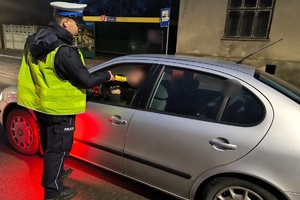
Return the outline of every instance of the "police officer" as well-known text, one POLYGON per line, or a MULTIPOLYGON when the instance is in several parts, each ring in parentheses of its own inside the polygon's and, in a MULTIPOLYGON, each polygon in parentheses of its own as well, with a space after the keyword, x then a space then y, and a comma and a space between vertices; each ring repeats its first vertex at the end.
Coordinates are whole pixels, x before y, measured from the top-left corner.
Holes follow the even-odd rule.
POLYGON ((86 102, 86 89, 88 89, 108 81, 113 81, 114 77, 110 71, 98 73, 90 74, 84 64, 83 56, 77 47, 72 44, 73 40, 73 36, 77 34, 79 30, 79 24, 84 23, 82 18, 84 9, 87 4, 77 4, 61 2, 52 2, 51 5, 54 9, 54 22, 50 23, 48 28, 43 29, 28 37, 25 45, 23 58, 18 77, 18 98, 17 103, 22 106, 35 111, 37 117, 40 130, 46 132, 47 138, 47 145, 44 157, 44 165, 42 181, 42 185, 44 188, 44 195, 45 199, 58 199, 73 196, 76 192, 76 188, 71 188, 63 185, 62 181, 64 161, 69 155, 73 142, 76 114, 85 112, 86 102))

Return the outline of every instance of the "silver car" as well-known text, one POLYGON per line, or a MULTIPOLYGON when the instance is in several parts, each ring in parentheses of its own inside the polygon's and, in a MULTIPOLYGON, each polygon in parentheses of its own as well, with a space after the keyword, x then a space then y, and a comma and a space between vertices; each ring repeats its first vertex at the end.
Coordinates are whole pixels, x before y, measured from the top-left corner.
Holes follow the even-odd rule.
MULTIPOLYGON (((181 199, 214 200, 300 200, 300 90, 269 74, 247 66, 221 61, 179 56, 149 55, 133 55, 116 58, 91 69, 91 73, 107 70, 124 77, 131 67, 144 67, 148 72, 144 82, 138 89, 132 88, 125 82, 106 83, 89 90, 87 97, 87 105, 86 112, 77 116, 74 143, 71 155, 77 158, 163 191, 181 199), (111 87, 117 87, 121 90, 117 95, 112 93, 111 87)), ((16 86, 7 87, 1 94, 0 109, 0 121, 5 128, 11 144, 17 152, 28 155, 37 154, 40 150, 40 140, 35 117, 33 112, 20 107, 16 104, 16 86)))

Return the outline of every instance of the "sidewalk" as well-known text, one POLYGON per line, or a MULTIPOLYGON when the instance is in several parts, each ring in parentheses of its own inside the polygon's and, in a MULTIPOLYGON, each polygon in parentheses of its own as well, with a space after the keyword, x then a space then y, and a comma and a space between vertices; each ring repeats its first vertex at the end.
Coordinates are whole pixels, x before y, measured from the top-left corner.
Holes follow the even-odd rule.
MULTIPOLYGON (((0 49, 0 73, 11 75, 13 76, 17 76, 21 62, 23 51, 19 50, 0 49)), ((102 55, 97 55, 94 59, 90 59, 86 58, 85 60, 86 66, 87 68, 91 68, 102 63, 111 59, 118 56, 114 55, 104 54, 102 55)))

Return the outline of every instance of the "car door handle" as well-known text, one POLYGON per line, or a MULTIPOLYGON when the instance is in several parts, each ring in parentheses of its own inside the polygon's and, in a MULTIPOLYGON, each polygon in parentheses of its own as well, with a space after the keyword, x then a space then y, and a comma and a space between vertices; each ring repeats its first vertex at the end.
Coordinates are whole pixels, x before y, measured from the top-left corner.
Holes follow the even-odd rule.
POLYGON ((127 124, 127 121, 126 120, 122 120, 120 116, 114 115, 112 116, 108 119, 113 125, 122 125, 127 124))
POLYGON ((224 142, 218 141, 214 139, 212 140, 210 140, 209 143, 213 146, 218 149, 224 150, 228 149, 229 150, 234 150, 238 147, 236 145, 224 142))

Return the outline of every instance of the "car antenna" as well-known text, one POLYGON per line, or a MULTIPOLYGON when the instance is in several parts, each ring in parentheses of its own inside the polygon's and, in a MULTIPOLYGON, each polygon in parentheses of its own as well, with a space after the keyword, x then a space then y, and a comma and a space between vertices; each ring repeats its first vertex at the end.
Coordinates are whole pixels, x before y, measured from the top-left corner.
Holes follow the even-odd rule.
POLYGON ((261 49, 260 49, 257 51, 251 54, 250 54, 237 62, 235 63, 238 64, 242 64, 243 61, 249 57, 267 48, 281 41, 282 40, 284 39, 282 37, 281 39, 269 45, 264 47, 261 49))

